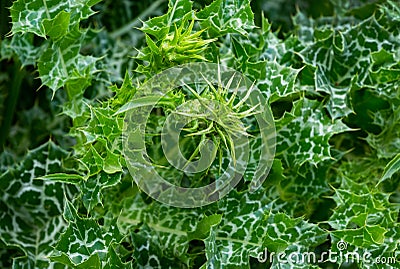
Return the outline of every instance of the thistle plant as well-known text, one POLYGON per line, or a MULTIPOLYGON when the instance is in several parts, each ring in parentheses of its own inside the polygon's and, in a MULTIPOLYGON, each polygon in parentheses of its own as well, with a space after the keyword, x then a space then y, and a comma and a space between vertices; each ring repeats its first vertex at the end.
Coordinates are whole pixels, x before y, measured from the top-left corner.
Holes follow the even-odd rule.
POLYGON ((325 5, 314 5, 312 0, 286 1, 247 0, 239 1, 146 0, 142 1, 86 0, 51 1, 31 0, 1 0, 0 8, 0 135, 0 193, 0 268, 91 268, 95 269, 170 268, 220 268, 323 269, 334 268, 399 269, 400 247, 400 10, 398 1, 324 1, 325 5), (239 137, 249 141, 247 153, 237 142, 239 137), (168 161, 178 153, 184 156, 176 163, 168 161), (230 77, 233 72, 239 73, 237 80, 230 77), (163 143, 163 135, 173 143, 163 143), (133 60, 133 48, 139 51, 133 60))
MULTIPOLYGON (((263 112, 259 105, 249 105, 249 99, 253 89, 253 84, 246 90, 239 79, 233 75, 223 83, 221 76, 221 71, 218 66, 217 80, 212 82, 200 73, 201 83, 185 84, 175 89, 170 89, 163 97, 158 96, 146 95, 133 100, 121 108, 118 113, 124 113, 133 108, 155 105, 146 124, 145 138, 148 156, 158 169, 159 173, 164 174, 172 168, 166 161, 163 155, 169 160, 175 158, 177 149, 175 145, 179 144, 179 148, 183 150, 182 154, 186 163, 177 164, 181 171, 185 170, 191 162, 207 159, 206 163, 202 163, 203 170, 198 166, 191 173, 197 174, 194 184, 203 184, 202 180, 210 181, 210 170, 213 178, 218 176, 226 166, 228 158, 231 166, 236 166, 237 160, 236 152, 241 145, 254 137, 249 132, 251 117, 263 112), (163 147, 163 152, 156 146, 161 143, 163 147)), ((241 163, 246 162, 244 159, 241 163)))
POLYGON ((189 161, 193 159, 201 150, 205 144, 205 140, 211 138, 213 142, 218 146, 214 149, 219 151, 219 167, 222 167, 223 148, 228 149, 234 163, 236 163, 235 148, 233 137, 240 135, 247 137, 251 136, 247 131, 250 126, 245 126, 243 119, 249 117, 253 116, 261 112, 257 110, 258 105, 248 108, 246 104, 251 92, 253 85, 248 90, 246 95, 239 102, 237 99, 239 84, 231 94, 229 90, 231 86, 234 76, 231 77, 226 86, 222 85, 220 73, 218 75, 218 85, 214 85, 203 76, 206 86, 200 94, 192 87, 186 84, 184 88, 190 92, 194 97, 195 101, 183 111, 178 111, 172 112, 179 115, 197 119, 191 122, 191 126, 189 126, 183 130, 187 132, 186 137, 200 137, 200 142, 198 146, 191 156, 189 161))
POLYGON ((195 20, 190 12, 183 18, 179 27, 175 24, 170 28, 174 29, 169 33, 158 35, 154 35, 154 39, 147 34, 145 36, 147 47, 138 52, 137 59, 144 61, 146 65, 140 65, 137 70, 138 72, 154 74, 155 72, 180 64, 196 61, 205 61, 204 52, 210 43, 217 39, 204 39, 200 36, 208 29, 202 29, 194 32, 195 20))

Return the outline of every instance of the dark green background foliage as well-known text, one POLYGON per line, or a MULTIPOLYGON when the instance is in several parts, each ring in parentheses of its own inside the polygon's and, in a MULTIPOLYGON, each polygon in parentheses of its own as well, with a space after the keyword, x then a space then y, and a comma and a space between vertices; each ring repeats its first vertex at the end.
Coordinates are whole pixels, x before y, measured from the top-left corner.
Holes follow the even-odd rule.
MULTIPOLYGON (((306 1, 284 0, 202 0, 198 1, 180 0, 135 1, 121 0, 44 1, 38 0, 1 0, 0 10, 0 268, 400 268, 400 184, 400 3, 396 0, 312 0, 306 1), (227 196, 212 205, 193 209, 179 209, 158 203, 138 190, 122 156, 123 114, 114 114, 133 97, 139 86, 152 76, 169 67, 196 61, 220 62, 243 73, 253 80, 268 100, 274 115, 277 132, 277 150, 272 169, 262 187, 252 194, 248 189, 248 175, 227 196), (383 265, 356 260, 346 263, 343 256, 315 263, 284 264, 275 259, 263 264, 256 259, 264 251, 297 255, 309 251, 319 254, 330 250, 339 252, 338 241, 347 246, 345 251, 371 255, 371 259, 395 257, 397 262, 383 265), (187 30, 192 21, 193 29, 187 30)), ((162 164, 159 138, 147 137, 149 155, 162 164)), ((149 124, 150 130, 157 132, 166 115, 154 113, 149 124)), ((186 100, 180 91, 168 99, 175 107, 186 100)), ((212 180, 211 173, 198 176, 196 183, 188 181, 181 184, 201 184, 212 180)), ((253 149, 252 161, 256 162, 261 154, 253 149)), ((164 175, 174 178, 176 172, 167 170, 164 175)), ((193 151, 193 144, 187 143, 185 151, 193 151)))

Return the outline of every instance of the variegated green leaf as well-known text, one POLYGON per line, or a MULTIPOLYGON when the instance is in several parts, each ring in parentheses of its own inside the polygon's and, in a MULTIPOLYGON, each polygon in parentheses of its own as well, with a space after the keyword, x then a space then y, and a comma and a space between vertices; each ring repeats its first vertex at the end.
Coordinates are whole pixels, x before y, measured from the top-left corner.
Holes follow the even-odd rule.
POLYGON ((83 42, 84 34, 76 27, 61 39, 50 44, 48 48, 42 54, 38 62, 39 75, 43 84, 51 88, 54 92, 58 89, 64 86, 83 90, 90 84, 94 72, 96 72, 95 67, 96 58, 92 56, 84 56, 80 54, 81 43, 83 42))
POLYGON ((133 267, 132 263, 128 261, 129 262, 122 262, 119 255, 115 250, 113 245, 111 245, 108 250, 107 260, 105 262, 102 268, 105 269, 121 268, 122 269, 132 269, 133 267))
POLYGON ((313 260, 302 259, 305 253, 313 253, 315 247, 323 243, 327 237, 327 233, 316 225, 307 222, 299 218, 293 219, 282 213, 268 216, 266 227, 267 225, 267 235, 265 241, 268 251, 272 254, 272 263, 271 268, 275 269, 308 268, 315 268, 313 260), (279 257, 283 257, 281 261, 279 257))
POLYGON ((385 240, 379 244, 373 244, 366 247, 359 247, 358 245, 366 242, 366 237, 368 241, 374 236, 377 238, 381 238, 383 233, 382 229, 376 226, 370 227, 365 227, 354 230, 339 231, 331 235, 332 247, 331 251, 338 254, 333 257, 336 263, 339 264, 353 263, 363 268, 370 269, 377 269, 384 268, 393 269, 400 268, 398 247, 396 248, 393 241, 397 242, 400 240, 399 227, 398 223, 395 226, 384 231, 385 240))
POLYGON ((329 223, 335 230, 345 229, 349 229, 366 225, 379 225, 384 228, 392 226, 397 218, 398 208, 396 209, 395 205, 390 203, 388 199, 389 197, 387 194, 371 191, 367 186, 353 182, 349 179, 344 179, 342 184, 341 189, 336 189, 334 199, 338 206, 330 219, 329 223), (358 190, 357 194, 353 191, 358 190), (348 187, 345 190, 344 187, 348 187))
POLYGON ((63 150, 52 142, 48 142, 37 148, 29 152, 23 161, 17 166, 9 170, 0 176, 0 213, 1 217, 0 226, 0 238, 7 246, 20 249, 25 255, 17 257, 13 262, 14 268, 65 268, 52 262, 47 258, 51 252, 56 241, 62 231, 66 228, 66 224, 61 215, 64 205, 64 198, 70 196, 71 190, 67 185, 60 183, 49 181, 35 179, 46 174, 58 172, 62 171, 61 163, 63 158, 67 157, 67 152, 63 150))
POLYGON ((84 89, 89 85, 95 71, 94 65, 98 58, 91 56, 84 56, 80 54, 80 49, 85 35, 79 29, 81 20, 82 21, 95 13, 90 8, 99 1, 97 0, 60 2, 56 1, 18 0, 14 2, 11 8, 11 16, 13 25, 11 32, 14 35, 11 44, 21 43, 13 49, 21 60, 23 65, 32 64, 38 64, 39 75, 43 84, 51 88, 54 92, 61 87, 66 86, 84 89), (40 46, 33 47, 32 42, 32 34, 43 38, 50 37, 51 41, 46 41, 40 46), (21 34, 24 38, 18 38, 21 34))
POLYGON ((291 216, 301 216, 310 217, 316 214, 324 213, 320 211, 320 202, 323 200, 324 196, 330 195, 332 191, 329 185, 336 183, 331 175, 332 171, 330 167, 336 162, 332 160, 329 160, 324 162, 320 162, 317 167, 311 164, 305 164, 299 169, 293 168, 285 169, 284 176, 278 183, 279 200, 278 198, 275 202, 283 207, 283 211, 291 216))
POLYGON ((249 260, 250 256, 257 258, 259 253, 264 253, 264 239, 266 235, 266 227, 265 219, 270 211, 269 199, 260 192, 251 194, 247 193, 238 193, 233 191, 219 202, 219 210, 224 213, 221 221, 218 225, 211 227, 210 235, 204 240, 206 249, 207 264, 207 268, 249 268, 249 260))
POLYGON ((264 61, 262 62, 251 63, 249 62, 245 63, 245 73, 255 80, 257 86, 261 91, 269 100, 270 104, 280 98, 285 98, 300 92, 302 91, 295 83, 300 70, 289 67, 282 66, 275 61, 269 62, 264 61))
POLYGON ((238 33, 243 35, 247 35, 247 32, 255 27, 254 22, 254 16, 250 5, 250 1, 246 0, 241 1, 225 0, 216 0, 199 12, 198 11, 197 17, 202 20, 201 24, 202 28, 208 28, 208 31, 212 37, 220 36, 224 35, 228 33, 238 33))
POLYGON ((328 108, 332 117, 337 118, 345 116, 352 112, 352 107, 348 100, 352 89, 367 86, 372 88, 379 94, 389 99, 396 95, 396 89, 393 89, 392 83, 399 80, 398 53, 400 47, 399 34, 389 29, 391 24, 387 22, 379 15, 373 15, 365 20, 355 23, 356 19, 351 17, 339 18, 343 20, 337 25, 329 25, 334 23, 333 19, 317 20, 305 19, 303 14, 297 14, 296 21, 299 25, 299 38, 304 42, 304 49, 299 53, 305 62, 319 68, 315 74, 316 90, 329 94, 328 108))
POLYGON ((277 154, 282 156, 288 167, 299 166, 307 162, 312 164, 316 164, 320 162, 331 158, 329 140, 333 135, 351 130, 339 120, 331 120, 326 114, 322 107, 321 103, 306 98, 302 98, 294 103, 291 113, 285 113, 283 117, 277 121, 277 154))
POLYGON ((51 255, 51 259, 71 267, 84 268, 101 268, 110 262, 110 258, 115 259, 115 251, 111 244, 118 243, 123 239, 114 221, 108 228, 107 226, 101 227, 94 219, 86 218, 81 218, 74 207, 70 202, 67 201, 64 212, 64 217, 68 222, 68 227, 63 233, 58 241, 52 254, 51 255))
MULTIPOLYGON (((396 1, 392 1, 390 0, 388 1, 380 7, 383 12, 383 14, 385 14, 389 20, 394 22, 398 24, 399 22, 400 24, 400 7, 396 1)), ((396 30, 395 28, 394 30, 396 30)))
POLYGON ((178 259, 177 256, 169 254, 166 251, 164 246, 159 243, 159 237, 155 234, 153 229, 149 228, 145 222, 140 228, 140 232, 136 233, 132 232, 132 241, 135 248, 134 253, 135 262, 138 268, 165 268, 169 269, 180 268, 186 268, 185 262, 178 259))
MULTIPOLYGON (((341 189, 336 189, 333 198, 338 206, 329 220, 330 226, 335 230, 331 232, 333 246, 332 251, 337 251, 338 249, 343 252, 355 252, 359 253, 360 257, 365 257, 366 253, 370 253, 370 258, 374 259, 378 257, 396 257, 398 253, 399 224, 396 220, 399 213, 399 207, 389 202, 389 195, 374 190, 370 190, 365 184, 358 184, 349 179, 344 179, 342 184, 341 189), (340 249, 339 242, 344 241, 345 250, 340 249)), ((359 262, 365 268, 379 268, 378 264, 361 260, 359 262)), ((398 262, 387 265, 390 266, 394 265, 398 262)), ((344 261, 341 256, 340 262, 344 261)))
POLYGON ((12 34, 21 33, 33 33, 38 36, 44 37, 49 36, 52 38, 58 38, 66 34, 67 30, 79 25, 79 22, 94 14, 93 10, 90 8, 100 0, 68 1, 66 2, 53 0, 44 2, 39 0, 19 0, 14 2, 10 10, 13 24, 12 29, 12 34))
POLYGON ((102 172, 90 177, 86 180, 78 182, 82 193, 82 200, 84 205, 88 211, 92 211, 94 207, 102 203, 102 199, 103 191, 108 188, 114 186, 120 182, 121 178, 121 173, 117 173, 110 175, 102 171, 102 172))
POLYGON ((379 134, 369 133, 367 139, 368 143, 376 150, 379 157, 388 158, 393 158, 396 154, 400 152, 400 148, 399 144, 400 138, 400 107, 394 107, 393 109, 381 110, 374 114, 374 123, 381 127, 382 131, 379 134))
POLYGON ((118 219, 118 224, 122 232, 137 231, 133 234, 134 240, 134 244, 138 251, 138 263, 142 266, 146 266, 147 262, 152 262, 145 259, 139 258, 139 256, 146 255, 141 248, 144 247, 148 250, 157 246, 159 258, 166 257, 182 259, 187 251, 191 233, 196 232, 196 223, 200 218, 199 213, 194 210, 188 209, 184 210, 157 203, 153 203, 147 206, 138 194, 135 198, 129 198, 124 200, 123 207, 118 219), (146 243, 142 241, 146 237, 146 243), (151 238, 147 237, 151 234, 151 238), (136 243, 140 245, 135 245, 135 239, 136 243), (146 244, 143 246, 140 244, 146 244))
POLYGON ((182 18, 189 13, 192 13, 192 2, 189 0, 170 0, 168 6, 168 12, 161 16, 153 18, 143 23, 143 25, 140 29, 145 33, 150 34, 155 37, 159 40, 165 37, 170 31, 174 27, 180 27, 182 22, 182 18))
MULTIPOLYGON (((209 237, 205 239, 207 262, 207 268, 250 268, 249 260, 250 256, 255 258, 262 262, 263 259, 268 260, 265 256, 266 252, 278 254, 283 251, 287 254, 298 255, 305 251, 311 250, 312 246, 317 246, 326 240, 326 233, 313 224, 310 224, 300 219, 293 219, 282 213, 275 213, 271 206, 271 201, 261 190, 260 192, 251 194, 247 193, 237 193, 233 192, 219 202, 219 209, 225 213, 220 224, 213 226, 209 237)), ((272 268, 292 268, 290 267, 282 267, 277 260, 273 260, 272 268)), ((302 267, 295 268, 311 268, 306 265, 302 267)))
POLYGON ((246 61, 255 62, 262 60, 267 60, 271 61, 275 60, 279 61, 281 57, 286 52, 284 48, 285 46, 285 42, 283 42, 273 33, 271 29, 271 24, 263 16, 260 29, 256 27, 249 30, 246 36, 240 35, 233 35, 231 41, 232 49, 234 50, 235 56, 242 63, 246 61))
POLYGON ((347 116, 353 112, 352 106, 350 102, 350 95, 351 91, 359 88, 354 85, 356 80, 357 76, 351 81, 349 86, 341 87, 336 86, 332 84, 326 76, 326 73, 321 72, 318 69, 315 73, 315 86, 317 91, 323 92, 329 95, 328 98, 327 106, 326 106, 331 118, 335 120, 347 116))
POLYGON ((21 62, 22 66, 35 65, 39 58, 45 46, 34 46, 33 43, 34 35, 30 33, 21 34, 23 33, 14 34, 11 40, 4 40, 1 45, 2 53, 1 58, 11 58, 15 54, 21 62), (10 51, 6 53, 2 50, 10 51))
MULTIPOLYGON (((123 126, 122 118, 114 115, 115 111, 105 103, 104 105, 108 107, 94 107, 89 106, 90 112, 90 121, 82 124, 84 126, 77 126, 75 132, 82 146, 89 145, 94 142, 97 141, 101 143, 103 148, 107 150, 107 155, 99 157, 99 161, 91 162, 88 160, 84 160, 86 166, 90 171, 92 166, 99 166, 99 169, 103 169, 108 173, 113 173, 121 171, 120 156, 116 154, 122 152, 121 145, 119 140, 122 134, 122 124, 123 126)), ((90 146, 86 146, 82 152, 78 151, 78 154, 85 155, 90 155, 86 158, 91 158, 98 154, 95 148, 90 148, 90 146)), ((91 176, 95 172, 90 172, 91 176)), ((98 146, 95 147, 99 150, 98 146)), ((80 149, 76 146, 77 150, 80 149)))
POLYGON ((82 195, 82 202, 86 209, 90 212, 98 205, 103 205, 103 194, 105 190, 112 187, 117 185, 121 180, 122 174, 120 173, 108 174, 103 171, 98 173, 87 178, 77 174, 71 174, 61 173, 51 174, 41 177, 40 179, 56 182, 62 182, 77 185, 81 191, 82 195))
POLYGON ((32 231, 31 231, 26 235, 19 234, 17 244, 21 245, 25 253, 27 253, 25 257, 17 257, 13 259, 13 268, 60 268, 67 268, 67 267, 57 262, 50 261, 49 256, 53 250, 53 247, 57 239, 60 235, 66 228, 66 224, 60 215, 53 218, 49 221, 40 229, 36 228, 32 231))

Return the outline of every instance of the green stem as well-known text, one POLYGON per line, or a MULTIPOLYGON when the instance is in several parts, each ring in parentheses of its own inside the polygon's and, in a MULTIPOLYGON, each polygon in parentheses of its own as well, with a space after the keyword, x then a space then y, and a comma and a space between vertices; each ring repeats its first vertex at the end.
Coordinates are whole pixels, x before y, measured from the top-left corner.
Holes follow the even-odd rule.
POLYGON ((25 72, 21 65, 20 61, 15 59, 14 62, 14 68, 12 84, 10 90, 6 99, 4 110, 5 112, 5 116, 2 123, 0 127, 0 151, 2 151, 4 147, 6 140, 8 137, 14 115, 15 110, 19 95, 22 82, 25 72))
POLYGON ((144 11, 137 17, 127 24, 120 28, 110 33, 110 38, 115 39, 131 31, 133 29, 132 28, 140 26, 141 22, 156 11, 159 7, 159 6, 165 2, 167 1, 165 0, 157 0, 148 8, 144 11))

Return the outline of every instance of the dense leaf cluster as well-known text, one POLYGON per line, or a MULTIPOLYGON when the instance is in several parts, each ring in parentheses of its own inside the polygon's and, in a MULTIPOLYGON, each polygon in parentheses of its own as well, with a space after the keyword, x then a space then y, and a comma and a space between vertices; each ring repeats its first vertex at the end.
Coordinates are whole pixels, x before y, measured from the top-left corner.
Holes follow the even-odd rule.
MULTIPOLYGON (((145 1, 117 1, 79 0, 61 1, 17 0, 10 4, 10 32, 0 43, 0 146, 3 150, 0 154, 0 268, 372 268, 400 268, 400 4, 396 1, 321 1, 326 10, 319 12, 313 6, 314 1, 299 1, 299 8, 290 20, 281 1, 220 0, 210 1, 171 0, 145 1), (275 159, 267 179, 256 192, 248 191, 253 169, 260 157, 256 138, 250 149, 251 156, 246 174, 236 188, 217 202, 200 208, 184 209, 167 206, 150 198, 138 189, 124 159, 122 142, 124 113, 119 113, 149 78, 170 67, 197 61, 219 63, 240 71, 253 81, 265 97, 273 112, 277 135, 275 159), (345 252, 356 254, 371 260, 346 260, 345 252), (314 253, 318 260, 310 262, 301 259, 303 253, 314 253), (283 263, 278 257, 298 257, 299 263, 283 263), (322 254, 330 251, 339 253, 330 260, 322 254), (276 254, 263 262, 259 259, 272 251, 276 254), (270 21, 281 23, 282 31, 276 31, 277 25, 270 21), (379 264, 377 259, 388 259, 388 264, 379 264), (271 10, 281 11, 278 20, 271 10), (260 15, 261 9, 265 9, 266 18, 260 15)), ((159 172, 176 184, 195 187, 214 181, 230 147, 228 136, 209 122, 188 126, 194 138, 183 143, 187 155, 195 152, 200 139, 211 134, 221 143, 221 152, 210 170, 189 180, 173 169, 164 169, 169 165, 161 151, 159 135, 167 113, 193 96, 195 91, 180 89, 169 94, 148 123, 147 149, 159 172)), ((257 130, 256 122, 249 120, 244 122, 250 136, 257 130)), ((212 89, 200 98, 225 98, 212 93, 212 89)), ((244 107, 236 113, 253 111, 251 107, 244 107)), ((0 27, 8 25, 1 19, 0 27)))

